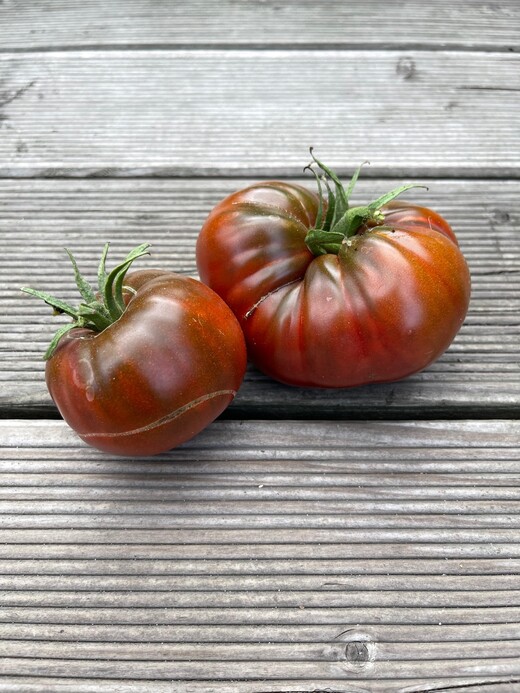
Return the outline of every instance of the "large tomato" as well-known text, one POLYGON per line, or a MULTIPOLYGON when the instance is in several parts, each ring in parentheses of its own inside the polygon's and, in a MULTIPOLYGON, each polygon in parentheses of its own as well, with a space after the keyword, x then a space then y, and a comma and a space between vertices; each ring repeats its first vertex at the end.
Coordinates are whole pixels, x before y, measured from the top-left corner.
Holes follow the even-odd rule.
POLYGON ((318 183, 318 195, 294 183, 279 181, 261 182, 228 196, 212 210, 199 235, 196 252, 200 278, 226 300, 242 326, 251 360, 269 376, 294 386, 345 387, 400 379, 428 366, 447 349, 464 321, 470 297, 470 274, 452 229, 440 215, 429 209, 393 199, 411 186, 401 186, 364 207, 350 207, 349 198, 359 173, 359 168, 346 190, 332 171, 314 158, 321 171, 320 175, 312 168, 318 183))
POLYGON ((95 293, 82 278, 72 257, 77 279, 84 301, 77 309, 39 291, 24 289, 42 298, 59 312, 69 314, 74 320, 58 332, 47 354, 46 377, 49 392, 63 417, 85 442, 111 453, 130 455, 150 455, 171 449, 198 433, 219 415, 233 398, 242 381, 246 365, 246 351, 243 335, 236 319, 224 301, 208 287, 193 279, 164 270, 145 270, 126 273, 131 261, 146 252, 147 246, 140 246, 115 270, 108 275, 104 271, 105 251, 100 268, 100 293, 95 293))

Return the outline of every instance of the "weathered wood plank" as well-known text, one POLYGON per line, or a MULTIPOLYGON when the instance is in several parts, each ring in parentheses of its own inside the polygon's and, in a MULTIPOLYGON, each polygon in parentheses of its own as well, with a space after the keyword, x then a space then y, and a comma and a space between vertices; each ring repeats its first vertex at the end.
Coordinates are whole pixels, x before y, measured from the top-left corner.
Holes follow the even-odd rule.
POLYGON ((366 681, 368 686, 371 679, 391 680, 400 677, 415 679, 421 677, 427 678, 434 671, 442 670, 446 679, 450 676, 498 676, 515 678, 520 682, 520 658, 486 659, 434 660, 415 662, 401 661, 396 663, 384 661, 379 662, 371 661, 367 667, 352 667, 349 661, 302 661, 270 662, 256 661, 244 663, 210 661, 203 663, 181 661, 169 662, 151 662, 135 661, 131 664, 127 661, 79 660, 14 658, 6 657, 2 662, 4 675, 17 675, 22 670, 26 675, 39 676, 75 676, 79 678, 94 676, 126 679, 199 680, 205 681, 242 679, 267 680, 279 680, 287 677, 309 679, 322 676, 338 681, 366 681))
POLYGON ((378 1, 345 3, 335 0, 328 1, 325 8, 320 2, 294 4, 286 1, 253 3, 224 0, 216 4, 206 0, 191 0, 187 3, 152 3, 141 0, 113 0, 109 3, 98 0, 83 3, 77 0, 63 4, 57 0, 47 0, 36 3, 26 0, 18 0, 14 3, 5 0, 0 8, 0 46, 4 49, 40 49, 112 46, 126 47, 149 46, 161 49, 170 46, 276 46, 292 48, 296 45, 321 47, 334 46, 457 46, 514 50, 518 41, 520 14, 518 4, 513 0, 503 0, 487 4, 461 0, 455 6, 447 0, 438 0, 434 3, 424 3, 419 0, 408 0, 395 4, 389 12, 387 3, 378 1))
MULTIPOLYGON (((85 446, 67 426, 58 421, 36 420, 19 421, 0 420, 0 448, 19 458, 38 456, 51 463, 60 450, 64 455, 85 454, 96 460, 98 472, 116 472, 118 464, 130 466, 144 462, 153 471, 155 460, 206 462, 206 471, 210 471, 212 463, 225 457, 228 468, 244 472, 244 461, 265 465, 267 461, 292 460, 297 474, 298 464, 313 464, 316 471, 324 461, 339 464, 369 452, 365 459, 364 472, 395 455, 413 453, 414 467, 419 458, 430 460, 430 455, 455 459, 460 448, 465 448, 463 455, 503 458, 518 459, 519 422, 514 420, 448 421, 414 421, 392 422, 379 421, 331 422, 266 422, 255 421, 251 422, 235 421, 214 423, 195 438, 171 452, 151 458, 134 458, 114 457, 85 446)), ((170 467, 169 473, 177 474, 177 465, 170 467)), ((182 466, 178 473, 183 474, 182 466)))
POLYGON ((439 643, 451 643, 454 649, 459 643, 470 642, 476 643, 487 642, 492 649, 498 646, 500 642, 518 639, 518 623, 445 624, 382 624, 353 627, 346 632, 333 624, 293 625, 234 625, 232 629, 225 625, 205 626, 204 631, 198 625, 141 625, 71 624, 0 623, 0 633, 4 641, 29 642, 34 641, 64 643, 70 642, 87 643, 167 643, 194 644, 200 642, 215 644, 284 644, 300 643, 320 645, 353 640, 358 635, 380 643, 399 643, 416 644, 418 650, 422 644, 439 643))
POLYGON ((423 558, 417 557, 385 558, 379 557, 374 559, 358 558, 319 559, 315 558, 265 559, 242 558, 233 560, 229 559, 158 560, 110 559, 50 560, 44 563, 32 560, 19 559, 0 561, 1 574, 88 575, 92 574, 173 576, 180 575, 284 575, 288 574, 307 575, 319 574, 372 575, 478 575, 517 574, 520 569, 520 559, 513 557, 490 558, 485 556, 467 558, 458 556, 423 558))
MULTIPOLYGON (((103 497, 106 490, 123 500, 147 499, 149 493, 157 500, 171 500, 174 496, 171 491, 177 486, 178 478, 173 479, 165 474, 158 474, 154 471, 150 478, 142 474, 129 474, 123 479, 108 478, 102 474, 66 474, 0 473, 0 496, 2 500, 37 498, 50 499, 54 497, 51 487, 57 489, 56 497, 73 499, 80 488, 84 499, 98 499, 103 497), (141 495, 135 496, 135 482, 139 482, 141 495), (69 491, 72 486, 77 491, 69 491)), ((300 476, 300 487, 318 488, 321 494, 327 488, 336 486, 349 487, 416 487, 416 473, 403 472, 382 478, 380 474, 369 471, 346 473, 331 470, 325 479, 322 474, 307 471, 300 476)), ((423 487, 441 487, 447 490, 446 498, 452 497, 450 489, 454 487, 494 487, 495 493, 500 493, 499 487, 512 488, 515 498, 517 493, 516 488, 520 480, 519 474, 504 473, 500 468, 501 462, 496 462, 497 471, 493 473, 448 474, 423 472, 423 487)), ((219 486, 249 487, 257 483, 259 488, 276 488, 294 485, 294 475, 281 471, 274 473, 270 469, 255 475, 245 472, 237 474, 218 472, 219 486)), ((215 482, 215 474, 195 467, 192 473, 183 474, 183 488, 202 489, 202 493, 215 482)))
POLYGON ((275 502, 253 503, 227 503, 213 504, 206 514, 203 502, 195 505, 194 512, 183 513, 180 504, 169 508, 169 515, 148 514, 143 520, 143 514, 130 514, 107 515, 91 512, 79 515, 75 511, 65 514, 61 512, 21 514, 8 514, 0 516, 0 527, 5 529, 28 530, 59 527, 70 532, 83 528, 96 528, 104 530, 123 527, 127 531, 145 526, 157 533, 168 528, 188 527, 193 528, 219 527, 230 528, 249 526, 266 529, 283 527, 300 528, 328 527, 332 529, 345 528, 363 528, 367 530, 383 526, 388 528, 431 527, 445 528, 520 527, 520 505, 516 502, 479 502, 476 506, 472 503, 436 502, 406 504, 404 509, 398 503, 387 505, 376 514, 371 514, 369 503, 355 503, 351 514, 346 512, 350 509, 351 503, 307 502, 283 502, 288 514, 281 514, 275 502))
MULTIPOLYGON (((510 485, 479 480, 478 465, 488 466, 493 459, 498 469, 503 464, 513 476, 518 469, 518 422, 436 422, 366 423, 260 423, 224 422, 215 424, 189 444, 154 461, 107 459, 107 465, 100 468, 99 453, 80 444, 75 435, 60 422, 34 421, 13 427, 8 421, 0 424, 6 466, 18 457, 17 447, 26 445, 28 432, 35 445, 26 450, 27 460, 18 473, 9 475, 2 491, 2 538, 12 529, 17 544, 31 544, 38 535, 47 543, 54 530, 66 529, 81 552, 90 544, 101 544, 96 551, 108 551, 113 558, 112 545, 192 543, 201 529, 216 544, 261 541, 283 545, 304 537, 325 543, 347 541, 349 545, 362 541, 363 533, 378 526, 385 541, 425 540, 442 543, 475 540, 512 543, 520 507, 514 476, 510 485), (24 472, 39 464, 47 479, 44 486, 26 486, 24 472), (440 484, 435 472, 447 463, 453 475, 453 483, 440 484), (62 480, 63 460, 66 455, 77 472, 62 480), (464 457, 473 458, 469 473, 456 473, 457 463, 465 465, 464 457), (92 485, 92 470, 107 483, 92 485), (421 484, 413 484, 413 473, 420 475, 421 484), (211 476, 212 459, 216 464, 212 483, 211 476), (327 481, 318 482, 320 471, 327 481), (307 475, 315 480, 306 484, 307 475), (285 511, 281 519, 280 503, 285 511)), ((62 544, 68 533, 56 531, 52 543, 62 544)), ((172 568, 152 560, 147 567, 163 571, 172 568)), ((166 559, 172 546, 161 549, 161 557, 166 559)))
MULTIPOLYGON (((78 619, 82 617, 82 610, 88 608, 88 615, 94 618, 105 609, 119 609, 113 614, 116 618, 121 614, 136 609, 145 609, 151 612, 156 608, 173 615, 177 609, 194 609, 185 614, 196 613, 196 609, 336 609, 350 608, 354 600, 357 608, 371 609, 398 608, 416 609, 435 608, 483 608, 492 603, 493 608, 510 607, 512 618, 515 614, 514 610, 520 602, 520 590, 456 590, 446 591, 424 590, 395 590, 343 592, 328 592, 298 590, 294 592, 284 590, 263 592, 255 589, 250 591, 221 592, 201 591, 140 592, 135 594, 128 591, 120 592, 82 592, 53 590, 49 592, 38 590, 16 592, 12 590, 0 592, 3 609, 20 609, 24 613, 34 614, 34 608, 49 609, 54 613, 62 614, 62 608, 79 610, 78 619)), ((315 612, 310 611, 311 620, 315 612)))
MULTIPOLYGON (((0 545, 1 558, 36 558, 41 559, 54 558, 53 551, 61 558, 68 556, 73 559, 76 552, 88 558, 92 555, 125 552, 133 546, 136 558, 157 550, 164 559, 176 558, 179 546, 193 546, 215 545, 225 553, 228 544, 241 545, 286 545, 290 555, 290 545, 309 544, 332 545, 367 544, 367 529, 336 530, 332 529, 274 529, 269 532, 264 529, 248 529, 204 530, 203 542, 201 528, 190 530, 105 530, 101 533, 94 530, 0 530, 0 541, 7 539, 17 547, 0 545)), ((462 543, 512 545, 518 537, 518 529, 468 529, 447 531, 443 529, 390 529, 379 528, 377 535, 379 544, 407 543, 458 544, 462 543)))
MULTIPOLYGON (((360 693, 422 693, 428 691, 438 691, 462 688, 465 693, 482 693, 483 689, 495 693, 512 693, 516 684, 520 683, 520 678, 508 676, 444 677, 437 676, 433 679, 396 679, 380 681, 372 680, 365 684, 358 679, 352 682, 350 690, 360 693)), ((13 693, 13 685, 17 693, 48 693, 48 686, 55 686, 54 690, 66 693, 142 693, 144 687, 149 691, 160 693, 171 693, 171 683, 154 679, 134 681, 93 678, 71 679, 67 677, 60 677, 59 681, 43 676, 36 679, 29 677, 7 677, 4 685, 0 679, 0 692, 13 693)), ((320 691, 333 693, 338 690, 338 679, 285 679, 274 682, 265 680, 249 682, 243 680, 227 682, 192 681, 188 682, 175 682, 176 692, 181 693, 316 693, 320 691)))
MULTIPOLYGON (((59 593, 75 591, 80 599, 82 593, 103 594, 108 600, 110 593, 126 594, 136 599, 141 592, 158 594, 192 590, 234 593, 258 591, 264 593, 286 591, 295 595, 300 592, 324 596, 339 592, 348 594, 362 589, 365 593, 372 591, 399 592, 404 588, 401 576, 383 575, 367 575, 361 580, 355 575, 254 575, 199 575, 195 584, 191 575, 177 575, 174 581, 168 575, 62 575, 58 585, 54 576, 42 574, 12 574, 0 576, 0 590, 18 592, 38 592, 59 593)), ((520 586, 520 575, 408 575, 406 579, 407 590, 442 591, 447 594, 458 590, 473 591, 519 590, 520 586)), ((11 540, 16 542, 18 538, 14 533, 11 540)))
MULTIPOLYGON (((41 356, 59 321, 52 320, 48 307, 21 293, 18 287, 29 284, 76 302, 73 276, 63 246, 71 247, 90 279, 94 281, 98 255, 104 242, 111 239, 114 259, 142 241, 152 242, 152 257, 143 259, 142 266, 158 265, 195 275, 194 249, 196 236, 209 210, 217 201, 249 180, 212 180, 0 181, 0 234, 9 240, 0 261, 0 294, 4 304, 0 320, 0 408, 5 414, 55 413, 45 386, 41 356)), ((515 229, 520 216, 520 183, 513 181, 442 180, 429 183, 430 191, 410 191, 409 199, 422 200, 445 215, 457 231, 472 274, 473 290, 472 301, 465 325, 447 353, 427 370, 399 383, 358 388, 345 391, 298 390, 274 383, 250 367, 241 391, 225 415, 265 418, 320 416, 324 418, 361 417, 480 415, 517 415, 520 399, 520 368, 518 326, 520 307, 520 237, 515 229)), ((376 196, 400 180, 361 180, 357 200, 376 196)))
POLYGON ((488 603, 484 606, 474 607, 431 607, 411 608, 405 604, 399 607, 364 606, 320 608, 308 607, 258 607, 210 608, 206 607, 156 608, 142 608, 122 609, 115 607, 105 609, 92 607, 75 607, 71 609, 64 607, 2 607, 1 622, 14 623, 43 623, 127 625, 166 625, 189 624, 199 626, 202 634, 205 626, 224 624, 229 626, 240 625, 277 625, 318 623, 342 626, 362 623, 373 626, 382 623, 389 625, 399 623, 414 625, 429 624, 470 624, 512 622, 518 623, 520 619, 520 606, 504 607, 488 603))
POLYGON ((108 550, 105 546, 78 546, 74 545, 37 547, 28 546, 4 548, 0 555, 1 561, 81 561, 85 560, 128 561, 128 554, 135 561, 144 561, 146 565, 162 562, 215 560, 224 561, 241 561, 256 560, 273 561, 352 560, 370 560, 400 558, 404 559, 489 558, 520 558, 520 545, 516 543, 449 543, 443 544, 417 541, 409 544, 385 541, 370 541, 369 534, 365 532, 365 543, 323 545, 311 542, 296 544, 277 543, 247 544, 222 544, 215 546, 204 543, 168 547, 163 545, 142 546, 138 545, 111 546, 108 550))
POLYGON ((486 526, 485 517, 520 509, 518 493, 520 421, 303 422, 258 422, 220 421, 177 450, 149 461, 115 458, 85 447, 62 421, 0 421, 0 513, 2 518, 19 517, 22 525, 0 528, 0 690, 81 689, 82 682, 93 690, 138 690, 160 691, 163 684, 188 692, 309 691, 326 681, 364 691, 426 690, 433 687, 512 681, 520 677, 520 546, 515 525, 486 526), (340 516, 382 517, 380 525, 327 528, 319 521, 330 514, 330 502, 340 516), (255 520, 282 506, 289 513, 296 502, 301 525, 258 527, 255 520), (179 514, 188 518, 196 506, 200 517, 210 507, 204 526, 155 526, 155 518, 179 514), (457 503, 471 516, 485 518, 480 527, 458 525, 457 503), (392 502, 409 524, 393 527, 385 525, 392 502), (212 526, 211 517, 231 512, 238 523, 234 527, 212 526), (93 512, 94 525, 84 528, 74 520, 93 512), (127 527, 128 512, 141 519, 140 527, 127 527), (413 523, 417 506, 423 511, 423 526, 413 523), (31 518, 47 517, 47 526, 31 525, 31 518), (60 525, 66 513, 72 520, 70 527, 60 525), (316 518, 313 527, 304 525, 309 514, 316 518), (104 525, 108 517, 119 520, 119 525, 104 525), (428 502, 437 514, 424 514, 428 502), (249 503, 255 508, 254 515, 244 511, 249 503), (18 459, 17 473, 9 466, 18 459))
MULTIPOLYGON (((317 643, 167 643, 98 643, 38 642, 27 640, 19 640, 1 644, 4 656, 14 657, 70 659, 133 660, 161 661, 176 660, 237 662, 242 661, 269 661, 330 660, 339 659, 342 644, 332 645, 317 643)), ((379 658, 389 661, 401 661, 405 645, 409 660, 416 661, 441 659, 452 660, 456 658, 464 659, 489 658, 490 641, 469 641, 457 643, 455 658, 453 642, 412 643, 400 643, 379 641, 377 645, 379 658)), ((503 640, 500 644, 503 657, 520 657, 520 640, 503 640)))
POLYGON ((354 166, 367 159, 372 160, 374 175, 423 175, 518 176, 520 161, 516 148, 511 146, 520 135, 520 116, 516 100, 520 85, 519 54, 497 53, 465 51, 441 52, 424 50, 314 51, 303 48, 291 51, 273 50, 78 51, 46 52, 38 56, 13 53, 0 54, 1 94, 0 176, 222 175, 298 175, 306 162, 308 147, 313 144, 330 166, 354 166))

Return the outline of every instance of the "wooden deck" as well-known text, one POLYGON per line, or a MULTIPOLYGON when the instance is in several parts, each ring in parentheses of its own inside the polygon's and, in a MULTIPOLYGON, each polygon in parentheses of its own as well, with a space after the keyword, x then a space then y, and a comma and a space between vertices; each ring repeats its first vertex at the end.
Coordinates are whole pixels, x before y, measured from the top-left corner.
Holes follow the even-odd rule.
POLYGON ((433 2, 239 0, 168 2, 151 0, 61 1, 0 0, 0 475, 0 693, 414 693, 460 689, 466 693, 517 693, 520 685, 520 7, 518 0, 433 2), (455 228, 472 273, 472 301, 464 327, 447 353, 429 369, 402 382, 340 391, 294 389, 276 384, 250 367, 240 393, 221 419, 183 447, 152 459, 114 458, 84 446, 60 419, 45 388, 42 355, 55 328, 47 308, 18 291, 27 284, 73 299, 75 288, 64 245, 92 275, 103 243, 111 241, 114 258, 143 240, 152 244, 152 256, 139 262, 195 275, 194 244, 209 209, 226 194, 259 178, 282 177, 314 185, 302 172, 310 147, 345 175, 366 159, 371 161, 355 195, 360 200, 407 181, 428 185, 407 195, 441 211, 455 228))

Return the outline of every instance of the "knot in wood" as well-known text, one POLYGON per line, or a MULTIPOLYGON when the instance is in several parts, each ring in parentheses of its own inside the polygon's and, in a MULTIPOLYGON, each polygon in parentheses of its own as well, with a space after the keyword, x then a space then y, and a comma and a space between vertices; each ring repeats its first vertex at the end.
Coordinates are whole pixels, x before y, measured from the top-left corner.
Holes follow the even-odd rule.
POLYGON ((499 209, 495 209, 492 213, 491 218, 493 223, 504 224, 508 223, 511 219, 510 215, 507 211, 499 209))
POLYGON ((415 62, 412 58, 407 56, 402 56, 398 61, 396 67, 396 72, 398 76, 405 80, 409 80, 414 78, 416 70, 415 62))
POLYGON ((354 641, 347 644, 345 650, 345 656, 347 661, 353 663, 363 663, 369 661, 369 651, 366 642, 354 641))

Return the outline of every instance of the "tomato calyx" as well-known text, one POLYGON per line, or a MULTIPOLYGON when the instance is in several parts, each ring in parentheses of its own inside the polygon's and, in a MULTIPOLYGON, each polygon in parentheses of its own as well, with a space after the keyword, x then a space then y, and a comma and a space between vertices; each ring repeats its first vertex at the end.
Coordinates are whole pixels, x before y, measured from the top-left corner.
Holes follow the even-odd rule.
POLYGON ((124 281, 127 271, 135 260, 149 253, 150 244, 142 244, 133 249, 119 265, 109 272, 106 271, 106 260, 110 243, 106 243, 103 250, 97 273, 98 287, 97 292, 83 276, 71 251, 65 248, 73 267, 76 284, 83 300, 76 308, 70 304, 45 292, 26 287, 20 288, 23 292, 39 298, 53 308, 54 315, 67 315, 72 318, 72 322, 61 327, 55 334, 44 356, 45 361, 51 358, 60 340, 66 333, 75 328, 86 328, 98 333, 102 331, 118 320, 124 312, 126 307, 123 292, 130 289, 124 286, 124 281))
POLYGON ((369 223, 378 225, 383 224, 385 218, 381 209, 403 192, 414 187, 426 187, 413 184, 400 186, 392 190, 365 206, 350 207, 350 197, 358 179, 363 166, 366 162, 360 165, 353 175, 348 186, 344 187, 337 175, 328 167, 316 158, 311 147, 310 151, 313 161, 303 170, 310 170, 316 179, 319 201, 315 226, 308 231, 305 242, 310 251, 317 256, 325 254, 338 254, 346 241, 357 233, 361 227, 369 223), (315 164, 322 170, 320 174, 314 169, 315 164), (323 184, 327 192, 326 200, 324 195, 323 184))

